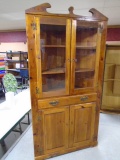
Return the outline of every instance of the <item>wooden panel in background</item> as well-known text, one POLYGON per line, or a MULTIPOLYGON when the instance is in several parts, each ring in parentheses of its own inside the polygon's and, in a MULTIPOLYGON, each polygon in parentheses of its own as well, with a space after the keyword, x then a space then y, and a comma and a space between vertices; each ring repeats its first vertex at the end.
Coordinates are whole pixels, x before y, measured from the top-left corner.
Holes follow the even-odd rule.
POLYGON ((112 111, 116 111, 116 114, 120 109, 120 45, 108 45, 106 51, 105 69, 104 74, 104 82, 103 89, 102 104, 101 109, 103 110, 107 110, 111 112, 112 111))

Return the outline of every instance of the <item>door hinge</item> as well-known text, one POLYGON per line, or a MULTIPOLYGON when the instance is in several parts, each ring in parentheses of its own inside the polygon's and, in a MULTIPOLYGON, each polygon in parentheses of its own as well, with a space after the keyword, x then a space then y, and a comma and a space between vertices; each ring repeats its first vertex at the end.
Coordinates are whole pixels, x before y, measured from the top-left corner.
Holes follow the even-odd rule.
POLYGON ((31 23, 31 26, 33 30, 37 30, 37 26, 36 23, 31 23))
POLYGON ((36 94, 39 94, 40 92, 39 88, 36 87, 36 94))
POLYGON ((98 26, 98 32, 101 33, 103 32, 104 26, 105 25, 101 24, 98 26))
POLYGON ((42 117, 40 116, 38 116, 38 121, 41 121, 42 119, 42 117))

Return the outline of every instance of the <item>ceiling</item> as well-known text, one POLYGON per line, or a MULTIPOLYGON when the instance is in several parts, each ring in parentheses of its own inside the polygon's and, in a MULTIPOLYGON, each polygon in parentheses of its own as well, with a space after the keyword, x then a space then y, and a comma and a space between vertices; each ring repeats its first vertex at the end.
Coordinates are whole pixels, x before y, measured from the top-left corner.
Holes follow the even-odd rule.
POLYGON ((88 9, 94 8, 96 9, 109 18, 108 25, 120 25, 120 0, 47 0, 49 1, 43 0, 23 0, 25 1, 17 0, 0 0, 0 31, 11 30, 21 30, 25 29, 25 10, 27 9, 43 3, 49 3, 51 4, 51 8, 47 11, 54 13, 68 13, 68 8, 71 6, 75 7, 74 8, 74 13, 77 14, 86 16, 92 14, 88 12, 90 10, 88 9))

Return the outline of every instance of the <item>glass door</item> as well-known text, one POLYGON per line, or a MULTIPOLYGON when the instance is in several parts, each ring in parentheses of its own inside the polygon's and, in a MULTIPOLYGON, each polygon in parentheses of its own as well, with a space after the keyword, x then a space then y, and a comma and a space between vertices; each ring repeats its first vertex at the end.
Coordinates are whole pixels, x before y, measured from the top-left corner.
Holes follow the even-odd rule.
POLYGON ((41 97, 48 97, 64 95, 68 95, 69 93, 69 76, 70 64, 68 60, 69 60, 70 56, 70 37, 69 39, 70 34, 70 30, 71 24, 70 26, 70 21, 62 18, 51 18, 44 17, 39 19, 39 29, 38 33, 39 32, 36 36, 37 37, 38 35, 37 43, 41 43, 37 45, 41 47, 39 48, 38 49, 38 76, 38 85, 40 89, 41 97))
POLYGON ((96 55, 97 51, 98 30, 97 23, 86 23, 82 24, 80 21, 76 21, 74 20, 72 24, 72 41, 71 58, 71 76, 72 74, 71 78, 72 83, 71 88, 71 92, 74 93, 82 93, 91 91, 95 90, 95 88, 97 85, 97 72, 99 63, 98 65, 97 63, 98 55, 96 55))

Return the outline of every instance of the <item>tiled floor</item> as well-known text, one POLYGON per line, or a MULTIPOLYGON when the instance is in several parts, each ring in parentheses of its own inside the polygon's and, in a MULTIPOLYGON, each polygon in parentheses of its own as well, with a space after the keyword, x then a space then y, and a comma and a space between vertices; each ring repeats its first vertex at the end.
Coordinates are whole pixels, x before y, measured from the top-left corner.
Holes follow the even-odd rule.
MULTIPOLYGON (((11 132, 5 139, 5 146, 4 147, 0 145, 0 160, 1 158, 10 148, 16 141, 20 136, 20 133, 16 132, 11 132)), ((28 125, 24 124, 21 124, 22 128, 23 133, 26 129, 27 129, 28 125)), ((5 99, 5 97, 3 96, 1 97, 0 98, 0 103, 2 103, 5 99)), ((27 122, 27 116, 25 116, 25 118, 21 121, 23 122, 27 122)), ((31 120, 31 112, 30 114, 30 122, 31 120)), ((19 128, 19 126, 15 127, 18 128, 19 128)), ((18 92, 19 94, 19 91, 18 92)))

